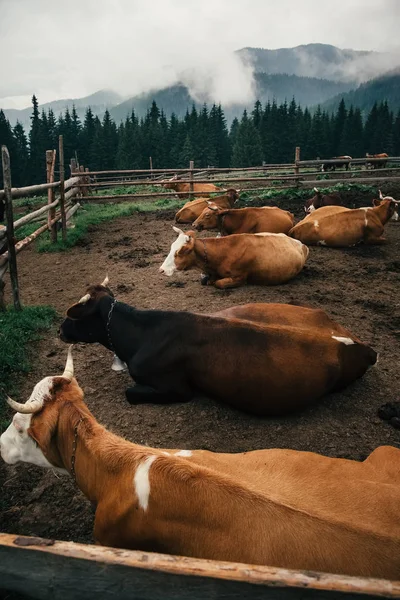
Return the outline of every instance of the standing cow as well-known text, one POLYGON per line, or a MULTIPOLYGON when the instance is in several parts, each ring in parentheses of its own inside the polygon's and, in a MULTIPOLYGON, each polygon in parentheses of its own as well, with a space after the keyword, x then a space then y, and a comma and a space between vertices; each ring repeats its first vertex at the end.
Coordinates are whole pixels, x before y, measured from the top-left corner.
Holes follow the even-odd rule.
POLYGON ((366 161, 366 169, 370 168, 374 169, 385 168, 387 163, 386 159, 388 158, 388 154, 386 153, 372 154, 366 153, 366 158, 370 159, 374 159, 376 160, 366 161))

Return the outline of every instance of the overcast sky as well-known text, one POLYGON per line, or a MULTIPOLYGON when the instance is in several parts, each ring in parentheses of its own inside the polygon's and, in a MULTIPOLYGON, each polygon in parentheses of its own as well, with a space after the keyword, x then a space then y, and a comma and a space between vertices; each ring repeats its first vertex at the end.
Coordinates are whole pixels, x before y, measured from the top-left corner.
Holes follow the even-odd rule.
POLYGON ((205 87, 218 102, 246 101, 251 91, 251 75, 233 54, 234 50, 247 46, 270 48, 290 47, 313 42, 327 43, 346 48, 396 52, 400 57, 400 0, 350 0, 335 2, 331 0, 217 0, 50 0, 0 0, 0 106, 4 108, 23 108, 30 105, 30 98, 34 92, 41 103, 56 99, 82 97, 103 88, 112 89, 124 95, 132 95, 174 83, 184 74, 194 90, 205 87))

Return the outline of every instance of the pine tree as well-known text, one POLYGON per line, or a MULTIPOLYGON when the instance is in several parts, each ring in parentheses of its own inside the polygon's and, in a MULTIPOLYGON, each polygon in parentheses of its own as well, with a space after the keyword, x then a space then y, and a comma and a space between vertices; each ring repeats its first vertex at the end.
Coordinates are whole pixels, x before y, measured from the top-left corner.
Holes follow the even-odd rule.
POLYGON ((31 183, 42 183, 46 181, 46 163, 45 152, 46 148, 43 147, 42 140, 41 122, 39 114, 39 107, 37 99, 35 95, 33 95, 32 100, 33 110, 31 118, 31 127, 29 135, 29 178, 31 183))
POLYGON ((333 148, 332 146, 334 156, 340 155, 339 149, 343 134, 347 113, 344 100, 342 99, 339 105, 337 113, 335 117, 334 123, 333 138, 333 148))
MULTIPOLYGON (((16 187, 26 186, 30 183, 29 176, 29 162, 28 141, 23 126, 18 121, 13 130, 16 162, 13 161, 12 168, 13 185, 16 187)), ((0 115, 0 121, 1 119, 1 113, 0 115)))
POLYGON ((260 135, 249 118, 245 109, 238 130, 235 143, 233 150, 232 162, 234 167, 247 167, 260 165, 262 162, 262 151, 260 135))
POLYGON ((228 167, 230 163, 231 149, 229 139, 229 135, 224 114, 221 105, 213 105, 209 117, 209 128, 210 142, 213 146, 214 160, 215 167, 228 167))
POLYGON ((80 146, 82 157, 82 162, 86 165, 92 170, 94 166, 91 161, 91 149, 95 133, 95 121, 92 110, 89 106, 86 111, 83 126, 80 133, 79 148, 80 146))
MULTIPOLYGON (((10 155, 11 171, 13 175, 16 164, 17 158, 15 150, 15 146, 14 139, 12 131, 10 124, 3 111, 0 108, 0 146, 5 145, 8 149, 10 155)), ((0 189, 4 188, 2 169, 0 163, 0 189)), ((13 186, 15 183, 13 180, 12 182, 13 186)))

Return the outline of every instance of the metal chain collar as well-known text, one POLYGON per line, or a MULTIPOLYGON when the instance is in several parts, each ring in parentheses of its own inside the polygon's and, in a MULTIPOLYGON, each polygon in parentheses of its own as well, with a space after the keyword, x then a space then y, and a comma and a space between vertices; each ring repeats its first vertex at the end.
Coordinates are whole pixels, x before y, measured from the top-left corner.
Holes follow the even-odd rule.
POLYGON ((74 431, 74 437, 72 449, 71 464, 71 474, 73 478, 74 481, 76 482, 75 464, 76 460, 76 454, 78 435, 78 428, 80 424, 85 418, 86 417, 81 417, 75 426, 74 431))
POLYGON ((117 301, 117 299, 113 299, 108 315, 108 319, 107 321, 106 328, 108 339, 109 344, 112 351, 115 352, 115 350, 112 343, 111 336, 110 327, 113 310, 117 301))

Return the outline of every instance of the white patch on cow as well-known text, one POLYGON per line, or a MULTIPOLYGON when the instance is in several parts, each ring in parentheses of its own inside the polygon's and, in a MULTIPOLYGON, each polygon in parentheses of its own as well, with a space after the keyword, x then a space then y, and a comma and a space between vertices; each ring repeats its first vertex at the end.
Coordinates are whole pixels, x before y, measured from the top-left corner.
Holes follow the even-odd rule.
POLYGON ((334 336, 333 334, 332 338, 347 345, 352 345, 356 343, 350 338, 346 337, 334 336))
POLYGON ((319 240, 317 243, 317 245, 325 246, 327 245, 325 240, 319 240))
POLYGON ((192 451, 188 450, 181 450, 177 452, 176 451, 175 456, 186 457, 191 457, 192 455, 192 451))
POLYGON ((289 237, 285 235, 287 234, 281 233, 275 233, 265 232, 261 232, 259 233, 251 234, 249 235, 254 235, 262 237, 272 236, 279 237, 289 237))
POLYGON ((317 220, 314 221, 314 226, 317 231, 319 230, 319 221, 317 220))
POLYGON ((156 459, 158 455, 150 455, 141 462, 137 468, 134 478, 135 491, 137 495, 138 499, 139 506, 146 512, 148 505, 150 493, 150 485, 149 474, 150 468, 153 463, 156 459))
POLYGON ((312 204, 307 210, 308 213, 310 214, 316 210, 314 205, 312 204))
POLYGON ((177 269, 175 262, 175 254, 189 241, 190 237, 182 232, 179 234, 177 239, 172 243, 170 251, 168 255, 163 263, 159 269, 160 272, 168 276, 172 276, 177 269))
POLYGON ((9 464, 15 464, 19 462, 27 462, 41 467, 50 468, 55 468, 45 457, 43 453, 34 440, 27 434, 32 418, 32 414, 26 414, 16 413, 12 422, 4 433, 0 436, 0 453, 3 460, 9 464))
POLYGON ((121 361, 117 355, 115 353, 114 355, 113 362, 111 368, 113 371, 118 372, 122 372, 127 370, 127 366, 125 362, 121 361))
POLYGON ((170 456, 170 453, 166 451, 162 451, 162 454, 168 456, 170 456))
POLYGON ((392 220, 397 221, 399 220, 399 213, 396 211, 398 210, 396 210, 393 215, 392 218, 392 220))

